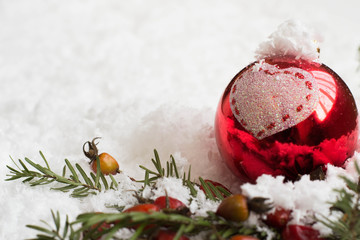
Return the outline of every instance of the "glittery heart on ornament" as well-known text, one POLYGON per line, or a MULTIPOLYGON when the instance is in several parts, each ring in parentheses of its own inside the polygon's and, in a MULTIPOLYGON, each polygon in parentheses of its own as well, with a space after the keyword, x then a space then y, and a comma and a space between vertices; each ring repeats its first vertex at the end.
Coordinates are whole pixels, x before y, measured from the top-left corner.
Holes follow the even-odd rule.
POLYGON ((314 111, 319 98, 319 91, 317 83, 313 75, 305 70, 294 67, 279 69, 274 65, 262 62, 252 65, 252 71, 249 70, 239 75, 232 87, 230 94, 230 103, 231 109, 235 117, 245 129, 258 139, 262 139, 292 127, 309 117, 314 111))

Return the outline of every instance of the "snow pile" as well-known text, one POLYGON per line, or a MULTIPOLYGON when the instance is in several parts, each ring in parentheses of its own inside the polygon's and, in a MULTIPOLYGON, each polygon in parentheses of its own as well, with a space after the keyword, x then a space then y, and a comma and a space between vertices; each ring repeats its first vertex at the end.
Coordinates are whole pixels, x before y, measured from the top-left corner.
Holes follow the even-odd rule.
POLYGON ((303 24, 299 21, 295 20, 288 20, 280 25, 277 30, 270 35, 268 40, 260 44, 258 49, 256 51, 256 58, 259 60, 263 59, 267 57, 276 56, 292 56, 298 59, 302 59, 312 61, 319 59, 319 54, 318 37, 313 33, 303 24))
MULTIPOLYGON (((339 215, 333 215, 330 211, 331 202, 335 202, 338 195, 339 194, 333 190, 337 189, 346 188, 346 183, 338 176, 346 176, 352 180, 356 180, 356 174, 352 171, 353 167, 351 162, 348 170, 328 165, 326 180, 322 181, 318 180, 314 181, 310 180, 308 175, 303 176, 299 181, 293 182, 288 182, 284 183, 284 179, 282 176, 274 177, 268 175, 264 175, 258 178, 255 184, 244 184, 241 188, 246 196, 251 197, 261 197, 268 198, 270 202, 274 203, 274 207, 283 207, 281 208, 292 210, 292 219, 289 224, 298 224, 303 225, 314 224, 314 216, 321 217, 323 216, 335 220, 339 215)), ((329 234, 331 230, 320 223, 316 223, 312 226, 317 229, 323 234, 329 234)), ((253 224, 257 224, 255 215, 250 218, 253 224)))
POLYGON ((219 203, 208 199, 206 199, 205 195, 202 190, 200 190, 196 185, 195 188, 198 193, 195 198, 190 195, 190 191, 188 187, 184 186, 182 183, 182 179, 172 178, 164 178, 157 181, 155 189, 150 187, 146 187, 143 192, 143 197, 155 200, 157 197, 164 196, 166 192, 169 197, 175 198, 183 202, 187 206, 189 207, 190 211, 194 214, 198 216, 206 216, 206 211, 216 211, 217 207, 219 203))

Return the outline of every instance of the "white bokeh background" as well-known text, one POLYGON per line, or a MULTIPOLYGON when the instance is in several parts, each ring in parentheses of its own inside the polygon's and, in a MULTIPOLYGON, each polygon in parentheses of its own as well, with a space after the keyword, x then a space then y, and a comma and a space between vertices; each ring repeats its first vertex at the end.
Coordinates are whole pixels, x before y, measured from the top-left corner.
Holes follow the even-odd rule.
POLYGON ((9 154, 15 159, 27 157, 37 162, 41 161, 38 151, 42 150, 55 171, 61 171, 65 158, 88 168, 82 152, 82 143, 97 136, 101 136, 100 150, 108 152, 117 159, 122 170, 131 176, 141 178, 143 173, 136 165, 141 164, 149 165, 153 149, 157 149, 164 160, 171 154, 187 159, 192 166, 194 177, 200 175, 237 187, 237 183, 220 161, 213 134, 213 124, 216 107, 222 93, 233 76, 254 59, 254 50, 280 24, 291 17, 302 21, 321 35, 321 61, 338 73, 349 86, 359 106, 360 98, 360 77, 358 49, 360 45, 360 2, 356 0, 341 1, 279 1, 239 1, 201 0, 170 1, 160 0, 110 1, 8 0, 0 0, 0 161, 0 239, 23 239, 35 236, 35 232, 26 228, 25 224, 38 224, 40 219, 50 220, 50 209, 57 210, 73 219, 81 212, 103 210, 104 201, 113 197, 105 194, 82 201, 70 198, 66 194, 50 191, 48 187, 31 188, 20 181, 5 182, 7 171, 6 165, 12 165, 9 154))

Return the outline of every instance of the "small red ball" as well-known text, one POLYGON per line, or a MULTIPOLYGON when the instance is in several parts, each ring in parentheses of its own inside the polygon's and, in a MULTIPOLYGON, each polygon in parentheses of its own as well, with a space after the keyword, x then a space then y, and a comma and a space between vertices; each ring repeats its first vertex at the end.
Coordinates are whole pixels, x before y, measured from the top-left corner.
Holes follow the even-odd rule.
POLYGON ((300 175, 308 174, 320 166, 323 167, 329 163, 336 166, 342 166, 346 160, 354 154, 358 137, 357 118, 358 114, 354 99, 350 91, 342 79, 333 71, 323 64, 287 57, 275 57, 252 63, 238 73, 227 86, 218 106, 215 122, 215 133, 220 154, 234 174, 238 176, 242 181, 254 183, 257 178, 263 174, 269 174, 274 176, 283 175, 288 180, 296 180, 300 175))

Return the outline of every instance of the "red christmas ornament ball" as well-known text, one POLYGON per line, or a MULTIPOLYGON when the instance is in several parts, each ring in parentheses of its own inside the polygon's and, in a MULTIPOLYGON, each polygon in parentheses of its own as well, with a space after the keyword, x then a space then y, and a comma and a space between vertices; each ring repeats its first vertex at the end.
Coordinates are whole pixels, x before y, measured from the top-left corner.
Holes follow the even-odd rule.
POLYGON ((288 180, 296 180, 300 175, 309 174, 320 166, 324 168, 329 163, 336 166, 342 166, 346 160, 354 154, 358 137, 357 118, 358 114, 354 99, 350 91, 344 82, 337 74, 324 64, 288 57, 271 57, 252 63, 239 72, 227 86, 218 106, 215 122, 215 133, 220 154, 232 172, 244 182, 254 182, 261 174, 282 175, 288 180))

